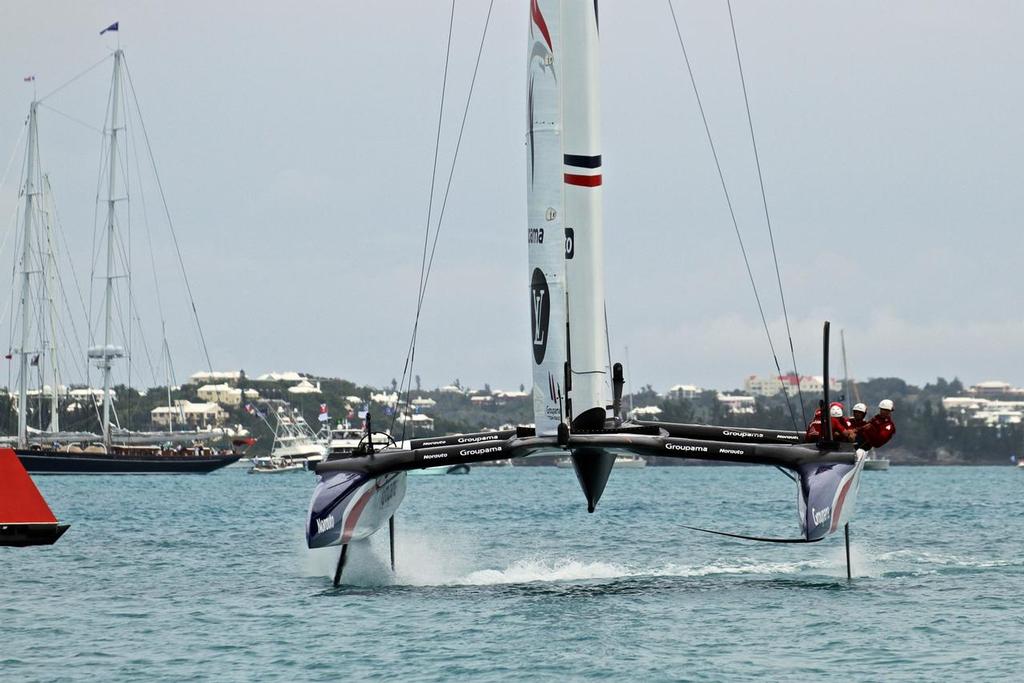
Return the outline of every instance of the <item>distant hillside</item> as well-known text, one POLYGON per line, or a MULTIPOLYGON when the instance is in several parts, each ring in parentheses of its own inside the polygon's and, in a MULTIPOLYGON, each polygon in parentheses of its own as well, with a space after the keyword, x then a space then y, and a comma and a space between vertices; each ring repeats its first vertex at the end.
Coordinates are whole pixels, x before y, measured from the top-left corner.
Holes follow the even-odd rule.
MULTIPOLYGON (((891 398, 896 404, 897 435, 884 451, 897 464, 1007 464, 1011 456, 1024 457, 1024 427, 1018 423, 995 427, 961 426, 949 420, 941 402, 944 397, 962 395, 965 390, 958 380, 948 382, 942 378, 918 388, 898 378, 876 378, 859 384, 859 398, 869 406, 871 415, 881 398, 891 398)), ((309 378, 319 383, 320 394, 295 394, 288 391, 294 382, 256 382, 242 378, 240 388, 258 390, 261 399, 252 402, 266 412, 286 403, 299 411, 316 430, 321 403, 326 402, 333 426, 352 412, 354 427, 362 421, 354 416, 368 405, 375 430, 390 429, 398 439, 403 436, 401 423, 395 421, 396 409, 382 396, 393 395, 392 390, 358 385, 339 378, 309 378)), ((414 391, 407 397, 401 395, 398 410, 414 399, 429 399, 435 402, 420 411, 434 419, 434 432, 405 432, 405 438, 447 433, 466 432, 532 422, 532 406, 529 396, 505 396, 488 388, 471 392, 454 387, 414 391)), ((695 398, 685 399, 661 396, 649 385, 623 400, 627 408, 657 407, 661 421, 719 424, 731 426, 794 429, 794 421, 783 397, 756 398, 753 414, 733 414, 718 398, 718 391, 704 391, 695 398)), ((156 387, 144 393, 118 386, 116 410, 120 423, 131 429, 151 429, 150 410, 167 403, 167 388, 156 387)), ((245 411, 245 402, 237 406, 225 406, 229 425, 242 424, 259 438, 256 452, 266 452, 272 443, 272 433, 260 418, 245 411)), ((62 417, 63 429, 96 431, 97 416, 86 409, 62 417)), ((0 428, 9 435, 15 431, 17 419, 9 396, 0 394, 0 428)), ((819 397, 804 396, 806 418, 801 417, 798 398, 789 400, 797 416, 796 427, 803 429, 819 397)), ((198 385, 186 384, 171 393, 172 400, 185 399, 199 403, 198 385)), ((37 425, 40 405, 29 405, 30 424, 37 425)), ((43 402, 41 415, 48 416, 48 406, 43 402)))

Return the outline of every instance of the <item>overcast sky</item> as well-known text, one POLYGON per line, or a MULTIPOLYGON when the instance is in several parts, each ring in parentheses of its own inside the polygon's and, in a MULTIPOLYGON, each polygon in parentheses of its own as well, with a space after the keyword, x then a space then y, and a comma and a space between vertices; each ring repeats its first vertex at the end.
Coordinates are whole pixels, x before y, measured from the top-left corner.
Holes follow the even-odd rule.
MULTIPOLYGON (((33 90, 22 78, 34 73, 39 96, 59 86, 122 43, 179 237, 215 369, 300 370, 380 385, 400 376, 415 303, 450 4, 443 0, 412 2, 49 2, 5 0, 0 5, 0 163, 17 154, 0 199, 0 231, 5 235, 15 208, 22 150, 16 148, 33 90), (121 34, 99 37, 99 30, 117 19, 121 34)), ((997 377, 1024 386, 1021 292, 1024 126, 1024 4, 1017 2, 734 2, 736 23, 800 371, 819 372, 821 320, 845 329, 852 373, 858 377, 898 375, 916 383, 956 375, 968 383, 997 377)), ((601 5, 602 114, 607 256, 607 301, 613 357, 624 360, 628 345, 632 384, 664 388, 680 382, 727 389, 774 368, 665 2, 605 2, 601 5)), ((530 382, 525 219, 525 75, 528 2, 496 0, 421 321, 416 370, 427 387, 451 382, 506 388, 530 382)), ((779 353, 787 348, 725 2, 682 0, 675 5, 779 353)), ((110 74, 109 61, 47 100, 40 114, 40 144, 67 239, 84 281, 88 274, 100 145, 99 133, 67 117, 101 128, 110 74)), ((487 4, 458 2, 440 162, 442 181, 447 176, 487 4)), ((158 247, 155 257, 178 379, 204 367, 172 250, 158 247)), ((148 252, 134 254, 140 302, 152 294, 148 252)), ((144 307, 151 344, 159 345, 159 317, 144 307)), ((12 256, 9 242, 2 255, 7 289, 12 256)))

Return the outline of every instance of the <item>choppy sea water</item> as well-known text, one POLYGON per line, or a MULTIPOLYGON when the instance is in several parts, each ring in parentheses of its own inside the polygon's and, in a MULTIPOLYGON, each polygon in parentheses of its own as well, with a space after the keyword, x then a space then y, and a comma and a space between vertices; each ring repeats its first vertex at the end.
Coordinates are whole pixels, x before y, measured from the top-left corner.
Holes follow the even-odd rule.
POLYGON ((57 514, 73 526, 53 548, 0 549, 0 680, 435 680, 582 679, 673 680, 1019 680, 1024 632, 1024 471, 1005 468, 904 468, 864 473, 852 535, 855 580, 846 582, 842 536, 804 546, 774 546, 724 539, 679 528, 683 524, 772 536, 797 536, 794 484, 773 469, 744 467, 649 468, 614 472, 596 514, 588 515, 572 471, 552 468, 477 468, 467 476, 413 477, 397 519, 398 571, 394 576, 386 566, 386 533, 354 552, 344 586, 334 589, 330 581, 337 550, 307 551, 302 532, 314 475, 306 472, 258 477, 233 468, 207 476, 53 477, 36 480, 57 514))

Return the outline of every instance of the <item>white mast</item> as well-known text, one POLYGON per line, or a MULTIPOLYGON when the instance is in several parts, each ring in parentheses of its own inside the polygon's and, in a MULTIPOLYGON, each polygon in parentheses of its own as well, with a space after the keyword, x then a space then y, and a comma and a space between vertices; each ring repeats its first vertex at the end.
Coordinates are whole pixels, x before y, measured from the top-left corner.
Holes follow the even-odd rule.
POLYGON ((110 397, 112 361, 123 355, 123 349, 112 345, 113 289, 115 260, 116 194, 117 144, 119 125, 120 85, 122 52, 119 48, 114 54, 114 64, 111 95, 111 114, 107 208, 107 236, 104 343, 101 348, 94 347, 90 349, 89 356, 97 361, 98 367, 103 370, 103 437, 105 446, 109 448, 111 439, 110 420, 111 401, 110 397))
POLYGON ((46 260, 44 265, 46 284, 49 324, 47 351, 46 355, 50 363, 51 379, 52 384, 51 388, 50 421, 48 432, 59 432, 59 362, 56 349, 57 333, 57 312, 55 303, 56 281, 56 246, 53 226, 54 216, 53 200, 48 176, 43 175, 44 195, 46 202, 46 260))
POLYGON ((169 346, 167 342, 165 325, 164 324, 162 351, 164 355, 166 389, 168 413, 168 425, 167 432, 174 432, 173 409, 171 397, 172 393, 172 373, 169 346))
POLYGON ((22 258, 22 290, 21 295, 22 317, 21 343, 19 357, 18 447, 27 448, 27 389, 29 365, 28 354, 29 329, 31 321, 31 296, 30 265, 32 233, 33 203, 36 193, 35 185, 37 140, 37 102, 33 101, 30 106, 27 157, 26 162, 25 205, 22 258))
POLYGON ((563 220, 561 121, 561 4, 559 0, 532 0, 529 26, 527 163, 528 239, 531 310, 531 344, 533 359, 533 397, 535 426, 537 435, 553 435, 564 419, 566 342, 565 279, 565 248, 563 220))
POLYGON ((603 228, 601 198, 602 173, 599 135, 598 40, 598 19, 594 0, 563 0, 562 101, 563 105, 564 201, 565 251, 569 318, 569 357, 572 373, 572 414, 574 425, 592 429, 603 427, 610 396, 608 381, 608 351, 604 320, 604 271, 603 228))

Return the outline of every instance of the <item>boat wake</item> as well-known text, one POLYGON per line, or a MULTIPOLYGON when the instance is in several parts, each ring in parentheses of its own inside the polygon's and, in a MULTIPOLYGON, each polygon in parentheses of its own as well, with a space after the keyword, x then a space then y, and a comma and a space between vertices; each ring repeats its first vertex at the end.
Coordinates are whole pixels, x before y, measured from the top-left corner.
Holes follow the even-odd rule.
MULTIPOLYGON (((458 549, 437 544, 435 540, 400 534, 397 572, 392 573, 389 566, 386 542, 361 542, 351 547, 345 571, 345 585, 360 587, 406 586, 411 587, 475 587, 544 584, 593 584, 683 578, 731 577, 846 580, 844 548, 838 544, 815 557, 791 561, 765 561, 761 558, 744 557, 690 564, 670 562, 650 565, 588 560, 570 556, 554 557, 536 556, 513 560, 502 568, 479 568, 480 556, 471 543, 463 542, 458 549)), ((964 571, 982 571, 1001 568, 1014 563, 988 558, 983 560, 911 550, 878 551, 854 542, 851 547, 855 579, 882 579, 902 576, 964 571)), ((308 577, 331 578, 339 552, 337 548, 306 551, 302 573, 308 577)))
MULTIPOLYGON (((845 577, 845 560, 839 555, 789 562, 765 562, 750 557, 702 564, 682 564, 670 562, 653 566, 582 560, 574 557, 532 557, 514 560, 503 568, 474 568, 476 553, 434 552, 426 549, 434 546, 422 543, 400 546, 397 571, 392 573, 388 565, 386 545, 362 543, 350 549, 345 571, 345 585, 361 587, 386 586, 437 586, 472 587, 559 583, 603 583, 625 581, 633 582, 653 579, 694 578, 721 576, 750 576, 771 577, 810 574, 817 576, 845 577)), ((332 548, 307 552, 302 573, 308 576, 331 578, 339 550, 332 548)))

